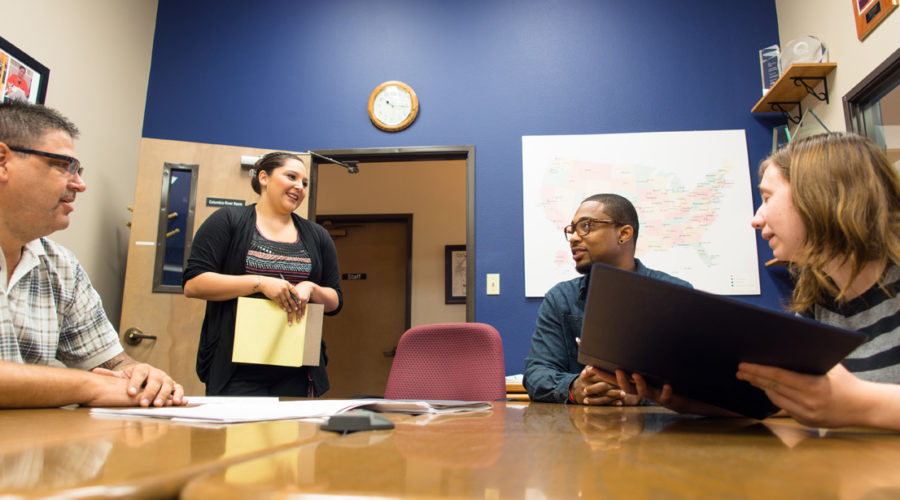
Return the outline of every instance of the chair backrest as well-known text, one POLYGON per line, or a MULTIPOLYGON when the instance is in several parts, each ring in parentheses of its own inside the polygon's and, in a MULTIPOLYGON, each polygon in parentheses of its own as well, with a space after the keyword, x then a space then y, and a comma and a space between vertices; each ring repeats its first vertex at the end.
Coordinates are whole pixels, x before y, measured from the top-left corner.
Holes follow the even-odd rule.
POLYGON ((505 368, 501 338, 496 329, 489 325, 481 323, 443 323, 417 326, 409 329, 401 336, 386 386, 385 399, 431 399, 446 400, 487 401, 505 398, 505 368))

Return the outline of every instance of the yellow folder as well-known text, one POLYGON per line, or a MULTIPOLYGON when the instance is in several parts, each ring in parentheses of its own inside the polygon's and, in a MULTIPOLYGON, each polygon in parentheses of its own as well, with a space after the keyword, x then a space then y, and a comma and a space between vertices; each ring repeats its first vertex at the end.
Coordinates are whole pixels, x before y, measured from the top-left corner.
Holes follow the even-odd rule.
POLYGON ((305 366, 319 366, 322 324, 324 309, 324 305, 308 303, 305 314, 299 322, 288 325, 287 314, 274 302, 268 299, 244 297, 239 297, 238 301, 232 362, 236 362, 296 367, 305 366))

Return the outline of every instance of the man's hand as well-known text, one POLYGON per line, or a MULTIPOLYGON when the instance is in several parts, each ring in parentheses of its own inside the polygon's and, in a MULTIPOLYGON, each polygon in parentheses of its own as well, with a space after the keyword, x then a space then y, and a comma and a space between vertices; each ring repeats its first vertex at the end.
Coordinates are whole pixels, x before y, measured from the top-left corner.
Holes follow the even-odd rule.
POLYGON ((141 403, 138 395, 129 395, 128 390, 129 380, 125 374, 115 371, 102 368, 95 368, 88 373, 84 385, 86 391, 84 399, 80 404, 91 407, 106 407, 137 406, 141 403))
POLYGON ((603 379, 601 375, 601 371, 591 366, 587 366, 572 383, 570 391, 577 404, 594 405, 632 406, 638 404, 641 397, 627 394, 617 386, 603 379))
POLYGON ((165 372, 146 363, 139 363, 124 353, 121 353, 94 370, 112 371, 119 373, 128 379, 127 394, 133 397, 140 395, 139 401, 140 407, 181 405, 185 403, 183 387, 177 383, 165 372))

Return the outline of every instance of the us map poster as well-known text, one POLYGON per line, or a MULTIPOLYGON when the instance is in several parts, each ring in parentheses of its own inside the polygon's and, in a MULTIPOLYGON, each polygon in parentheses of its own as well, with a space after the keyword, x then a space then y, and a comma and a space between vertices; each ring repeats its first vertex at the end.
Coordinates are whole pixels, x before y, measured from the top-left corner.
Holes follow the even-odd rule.
POLYGON ((760 293, 755 231, 750 225, 753 209, 745 131, 741 130, 545 136, 523 136, 523 203, 525 280, 526 297, 541 297, 556 283, 577 276, 568 243, 563 233, 583 198, 599 193, 615 193, 628 198, 635 206, 640 219, 636 255, 645 265, 685 279, 698 289, 723 295, 751 295, 760 293))

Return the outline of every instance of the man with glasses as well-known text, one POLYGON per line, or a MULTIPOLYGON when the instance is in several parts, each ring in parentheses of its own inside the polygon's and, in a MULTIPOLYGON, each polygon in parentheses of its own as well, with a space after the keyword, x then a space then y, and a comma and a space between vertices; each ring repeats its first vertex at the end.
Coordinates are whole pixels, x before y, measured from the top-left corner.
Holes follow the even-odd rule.
POLYGON ((576 269, 582 276, 556 285, 547 292, 539 312, 530 352, 525 361, 524 385, 533 401, 595 405, 636 405, 640 400, 637 396, 627 395, 617 387, 602 380, 593 367, 580 365, 577 356, 591 267, 593 263, 603 263, 666 282, 692 287, 688 282, 659 271, 647 268, 634 256, 639 227, 636 210, 630 201, 616 194, 596 194, 585 199, 578 208, 571 223, 562 230, 570 246, 576 269))
POLYGON ((0 102, 0 255, 0 385, 0 407, 29 407, 58 406, 75 403, 98 406, 151 405, 156 406, 184 404, 183 389, 164 372, 147 364, 139 363, 124 353, 115 330, 108 320, 99 297, 83 269, 70 251, 45 237, 68 226, 76 195, 86 189, 80 163, 74 156, 74 140, 79 131, 70 121, 51 108, 14 101, 0 102))

